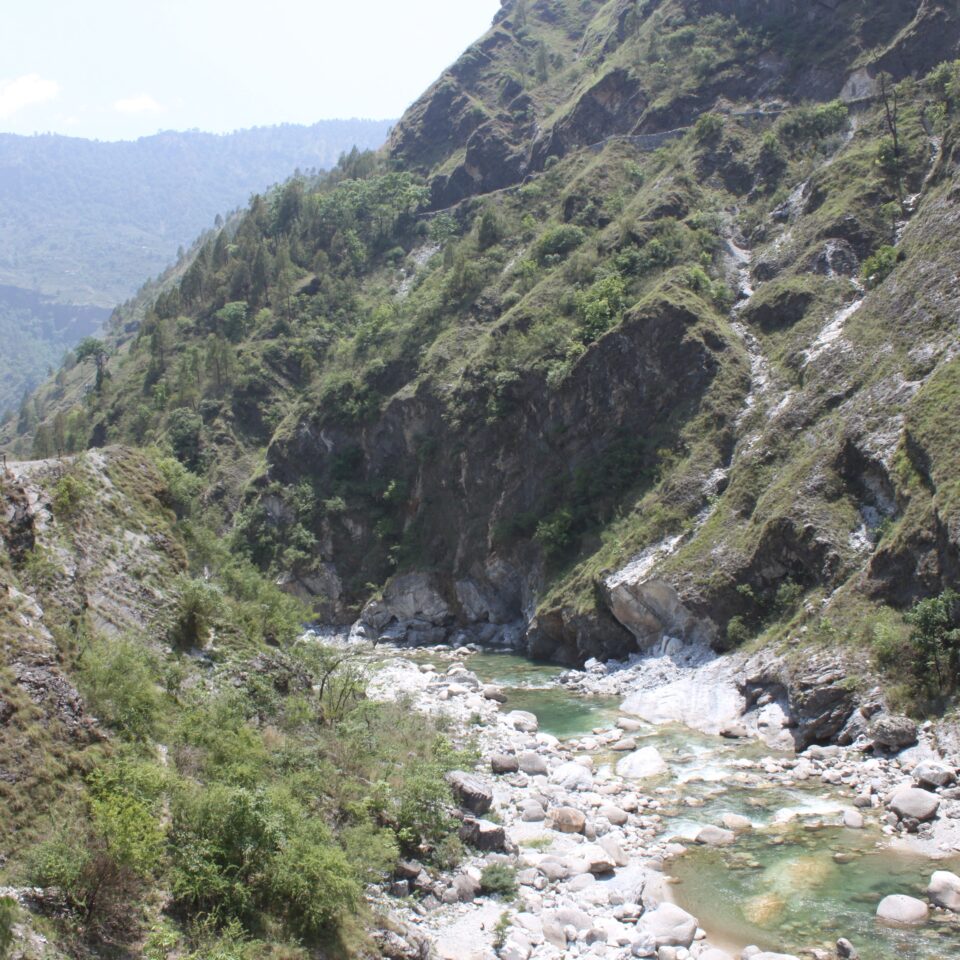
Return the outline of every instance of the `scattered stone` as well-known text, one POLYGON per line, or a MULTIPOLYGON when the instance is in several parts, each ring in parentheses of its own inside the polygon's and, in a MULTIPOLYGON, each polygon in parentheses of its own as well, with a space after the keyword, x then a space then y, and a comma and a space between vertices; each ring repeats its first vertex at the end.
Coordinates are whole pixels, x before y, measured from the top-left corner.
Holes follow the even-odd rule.
POLYGON ((870 731, 875 748, 897 752, 917 742, 917 725, 907 717, 901 716, 883 715, 872 724, 870 731))
POLYGON ((657 948, 655 936, 648 932, 641 932, 639 937, 632 942, 631 947, 631 956, 640 958, 657 957, 657 948))
POLYGON ((514 710, 506 714, 505 719, 509 723, 516 729, 521 732, 532 733, 536 733, 539 727, 537 718, 534 714, 527 711, 514 710))
POLYGON ((530 800, 523 803, 520 809, 521 815, 521 819, 525 822, 540 822, 546 819, 546 812, 541 802, 530 800))
POLYGON ((841 960, 860 960, 858 951, 848 939, 844 938, 840 938, 837 942, 836 947, 837 957, 841 960))
POLYGON ((628 822, 629 816, 627 812, 618 807, 610 805, 604 805, 599 808, 598 814, 610 822, 613 826, 621 826, 628 822))
POLYGON ((715 846, 728 846, 733 844, 736 839, 735 833, 731 830, 712 825, 707 825, 700 830, 695 839, 695 842, 702 845, 715 846))
POLYGON ((935 905, 951 911, 960 913, 960 876, 948 871, 937 871, 932 876, 927 892, 931 902, 935 905))
POLYGON ((923 789, 906 787, 896 792, 893 796, 889 804, 890 809, 902 819, 910 819, 923 822, 933 819, 936 815, 940 804, 940 797, 923 789))
POLYGON ((616 767, 617 775, 626 779, 645 779, 661 775, 667 772, 668 767, 662 756, 656 747, 650 746, 634 751, 618 761, 616 767))
POLYGON ((595 876, 609 873, 613 871, 616 865, 613 859, 602 846, 595 844, 586 844, 579 853, 586 865, 587 871, 595 876))
POLYGON ((629 862, 629 857, 615 835, 611 834, 607 834, 599 839, 598 844, 609 856, 618 867, 626 866, 629 862))
POLYGON ((417 860, 399 860, 396 865, 395 870, 395 874, 402 879, 413 880, 417 878, 423 871, 423 866, 417 860))
POLYGON ((728 830, 732 831, 737 834, 751 831, 753 828, 751 821, 746 817, 732 813, 725 813, 721 819, 724 827, 728 830))
POLYGON ((690 947, 695 938, 699 922, 693 916, 674 904, 667 902, 659 905, 656 909, 645 914, 641 921, 643 931, 652 935, 657 946, 677 946, 690 947))
POLYGON ((466 809, 475 814, 480 815, 486 812, 491 808, 493 800, 492 788, 476 775, 462 771, 452 771, 446 776, 459 803, 466 809))
POLYGON ((500 825, 486 820, 479 820, 467 817, 460 828, 459 836, 462 841, 480 851, 501 851, 505 849, 506 839, 504 828, 500 825))
POLYGON ((550 819, 553 829, 565 833, 582 833, 586 824, 586 817, 582 812, 570 807, 559 807, 550 811, 550 819))
POLYGON ((843 822, 844 826, 850 829, 863 829, 865 822, 863 815, 856 810, 852 809, 846 809, 843 814, 843 822))
POLYGON ((727 739, 745 739, 749 736, 749 732, 744 724, 739 722, 730 722, 719 729, 719 735, 727 739))
POLYGON ((497 687, 489 684, 482 687, 482 694, 484 699, 501 703, 507 703, 507 696, 497 687))
POLYGON ((637 742, 635 738, 631 737, 627 737, 619 740, 612 744, 610 748, 612 751, 621 752, 634 751, 637 747, 637 742))
POLYGON ((519 758, 519 770, 530 776, 548 775, 548 767, 545 759, 538 753, 532 751, 528 751, 521 754, 519 758))
POLYGON ((913 777, 921 786, 935 789, 949 786, 956 781, 956 771, 945 764, 933 761, 923 761, 913 771, 913 777))
POLYGON ((589 789, 593 783, 593 775, 583 764, 572 761, 559 765, 550 775, 550 782, 558 785, 567 790, 580 790, 589 789))
POLYGON ((496 754, 490 757, 490 763, 492 772, 499 775, 506 774, 515 773, 519 771, 519 760, 516 755, 506 754, 496 754))
POLYGON ((926 922, 929 916, 929 909, 926 903, 913 897, 898 894, 885 897, 880 903, 877 909, 877 918, 890 923, 905 925, 917 925, 926 922))

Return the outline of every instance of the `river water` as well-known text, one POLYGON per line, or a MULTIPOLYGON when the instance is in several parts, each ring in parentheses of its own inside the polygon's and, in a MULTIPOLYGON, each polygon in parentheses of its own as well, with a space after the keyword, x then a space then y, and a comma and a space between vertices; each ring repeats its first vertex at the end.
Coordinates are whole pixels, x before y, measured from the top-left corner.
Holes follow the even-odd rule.
MULTIPOLYGON (((670 768, 669 774, 647 783, 647 790, 661 801, 668 834, 691 840, 703 825, 716 824, 727 811, 749 817, 755 829, 724 849, 692 846, 687 854, 672 861, 667 869, 676 881, 671 890, 677 903, 699 918, 712 941, 732 949, 754 944, 768 950, 791 951, 820 947, 833 953, 837 937, 851 938, 865 960, 957 960, 960 956, 960 922, 941 915, 922 928, 898 929, 882 926, 875 918, 877 904, 887 894, 902 893, 925 899, 924 891, 934 869, 960 870, 960 860, 937 862, 891 850, 869 812, 867 829, 853 830, 833 826, 851 798, 818 780, 787 786, 756 775, 755 763, 773 754, 759 742, 732 742, 679 727, 646 727, 633 733, 640 746, 657 746, 670 768)), ((463 662, 484 681, 499 684, 508 697, 507 707, 536 713, 542 731, 564 740, 587 735, 596 728, 609 728, 620 715, 616 699, 582 696, 555 682, 564 669, 507 654, 479 653, 463 662)))

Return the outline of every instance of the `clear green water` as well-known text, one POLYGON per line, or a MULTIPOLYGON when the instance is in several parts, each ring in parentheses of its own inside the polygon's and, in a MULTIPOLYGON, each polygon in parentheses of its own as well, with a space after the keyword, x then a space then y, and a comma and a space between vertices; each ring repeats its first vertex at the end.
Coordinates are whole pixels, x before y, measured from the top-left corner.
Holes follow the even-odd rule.
POLYGON ((848 937, 866 958, 873 960, 944 960, 960 958, 960 924, 956 919, 935 921, 921 928, 897 929, 880 925, 875 918, 877 904, 886 895, 900 893, 924 898, 924 890, 934 869, 957 869, 958 864, 934 864, 928 859, 876 848, 876 833, 827 828, 808 832, 801 827, 783 831, 764 831, 742 838, 731 849, 696 849, 671 864, 670 871, 680 882, 672 888, 678 904, 691 911, 714 937, 738 946, 753 944, 769 950, 794 951, 818 946, 832 953, 838 937, 848 937))
MULTIPOLYGON (((847 936, 867 960, 958 960, 960 956, 960 922, 938 919, 921 929, 896 929, 879 925, 875 918, 877 903, 889 893, 904 893, 922 897, 934 869, 960 870, 960 862, 939 863, 877 847, 881 836, 876 829, 854 831, 818 824, 835 822, 850 799, 817 780, 784 787, 737 765, 737 760, 771 757, 771 751, 760 742, 731 742, 681 726, 648 726, 632 734, 641 746, 656 745, 671 769, 669 774, 646 785, 661 802, 668 833, 692 839, 704 824, 716 823, 728 812, 747 816, 757 828, 728 849, 696 847, 669 867, 679 882, 673 889, 678 902, 696 916, 715 940, 737 949, 751 943, 772 951, 797 951, 819 946, 833 955, 837 938, 847 936), (788 809, 798 815, 788 826, 774 823, 775 814, 788 809)), ((566 739, 612 724, 619 714, 615 699, 580 697, 553 682, 563 669, 506 654, 486 653, 472 656, 466 664, 485 681, 500 684, 510 699, 504 708, 535 712, 543 730, 566 739)))
POLYGON ((485 652, 473 655, 464 662, 482 681, 499 685, 507 697, 506 710, 524 710, 534 713, 538 718, 540 730, 562 739, 568 739, 586 734, 598 727, 611 725, 619 715, 619 702, 618 698, 584 697, 575 695, 554 682, 565 669, 554 664, 536 662, 508 653, 485 652))
MULTIPOLYGON (((779 786, 736 762, 771 756, 771 751, 760 742, 731 742, 682 727, 646 725, 633 735, 641 746, 656 745, 671 769, 668 775, 645 782, 645 790, 660 801, 667 834, 692 839, 703 825, 717 822, 728 812, 749 817, 756 829, 729 848, 694 847, 668 867, 678 882, 673 888, 677 902, 696 916, 714 941, 736 950, 750 943, 778 953, 820 947, 833 955, 837 938, 849 937, 866 960, 958 960, 960 956, 960 922, 939 917, 923 928, 895 929, 877 924, 876 905, 887 894, 902 893, 923 897, 931 873, 938 868, 960 872, 960 861, 936 862, 877 847, 882 838, 876 827, 858 832, 821 824, 835 823, 850 799, 818 781, 779 786), (798 818, 787 826, 773 822, 777 812, 793 810, 798 818)), ((562 738, 581 736, 599 727, 609 727, 619 715, 616 699, 583 697, 555 683, 563 668, 504 653, 478 653, 462 661, 484 681, 498 684, 509 697, 504 710, 523 709, 538 715, 541 730, 562 738)), ((433 662, 442 670, 450 658, 424 651, 403 654, 411 659, 433 662)), ((598 762, 615 763, 618 754, 597 755, 598 762)))

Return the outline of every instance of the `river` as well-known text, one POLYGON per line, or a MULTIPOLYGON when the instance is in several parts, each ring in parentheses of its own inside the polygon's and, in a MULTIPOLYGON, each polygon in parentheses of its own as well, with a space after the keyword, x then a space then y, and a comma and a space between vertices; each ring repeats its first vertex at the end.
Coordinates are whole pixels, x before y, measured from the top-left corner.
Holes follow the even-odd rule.
MULTIPOLYGON (((875 917, 878 902, 888 894, 907 894, 922 898, 934 869, 959 870, 960 859, 939 861, 894 850, 881 832, 876 818, 869 810, 862 831, 835 826, 851 800, 849 793, 818 780, 784 786, 757 782, 750 769, 772 752, 758 741, 731 741, 676 726, 645 726, 632 734, 641 746, 657 746, 670 768, 669 774, 649 783, 648 789, 662 800, 667 832, 690 841, 704 825, 718 823, 725 812, 747 816, 755 828, 729 847, 715 848, 690 844, 687 853, 669 863, 675 901, 698 918, 714 943, 737 949, 753 943, 764 949, 796 952, 818 946, 832 954, 839 936, 851 939, 864 957, 879 960, 945 960, 960 957, 960 921, 941 913, 922 928, 897 929, 881 925, 875 917)), ((616 699, 583 696, 556 682, 564 669, 502 653, 477 653, 463 661, 480 679, 500 685, 507 696, 507 707, 536 713, 542 730, 567 741, 610 726, 620 715, 616 699)))

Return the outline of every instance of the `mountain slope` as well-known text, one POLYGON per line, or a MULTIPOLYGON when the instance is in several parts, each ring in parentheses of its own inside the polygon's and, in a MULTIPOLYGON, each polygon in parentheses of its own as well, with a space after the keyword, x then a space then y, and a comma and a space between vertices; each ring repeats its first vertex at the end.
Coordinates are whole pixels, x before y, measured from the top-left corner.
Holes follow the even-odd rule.
MULTIPOLYGON (((317 620, 412 644, 484 642, 567 663, 662 650, 662 663, 580 675, 578 687, 648 700, 658 721, 709 711, 711 728, 746 736, 717 705, 717 689, 778 745, 854 744, 770 765, 782 787, 818 775, 878 804, 909 767, 883 750, 916 741, 917 725, 895 712, 947 717, 933 729, 945 753, 955 752, 960 556, 959 356, 960 22, 951 3, 860 0, 514 0, 480 41, 407 113, 383 151, 346 156, 328 176, 296 177, 258 197, 113 314, 102 343, 74 354, 5 427, 14 461, 0 483, 0 644, 0 816, 4 882, 60 890, 49 929, 72 956, 121 947, 132 956, 255 957, 375 956, 359 891, 366 881, 415 900, 410 916, 461 894, 432 880, 459 856, 446 773, 473 762, 407 701, 377 703, 345 651, 297 641, 308 604, 317 620)), ((422 707, 455 699, 463 720, 487 692, 458 665, 444 679, 412 662, 382 683, 424 692, 422 707)), ((503 934, 509 920, 487 901, 474 914, 471 945, 503 934)), ((384 934, 378 954, 424 957, 430 945, 384 934)), ((931 828, 903 815, 898 829, 932 838, 931 828)), ((761 784, 738 759, 731 782, 761 784)), ((505 745, 525 751, 529 735, 513 729, 505 745)), ((580 744, 623 740, 619 728, 580 744)), ((479 840, 481 824, 468 818, 463 836, 479 840)), ((466 777, 464 801, 485 805, 466 777)), ((929 764, 945 784, 954 771, 929 764)))
POLYGON ((129 297, 144 278, 159 273, 173 260, 178 246, 188 244, 219 215, 231 212, 253 194, 290 175, 296 169, 331 168, 341 153, 378 147, 388 134, 390 121, 345 120, 252 129, 221 136, 194 132, 166 132, 132 142, 100 142, 50 135, 28 137, 0 134, 0 308, 7 323, 17 317, 20 353, 5 352, 0 365, 0 410, 11 407, 44 376, 48 364, 58 365, 65 350, 91 332, 85 319, 95 314, 103 321, 109 308, 129 297), (60 324, 57 331, 50 331, 45 316, 58 307, 72 322, 60 324), (31 312, 23 315, 23 303, 38 297, 51 301, 31 312))
MULTIPOLYGON (((957 67, 937 61, 957 54, 960 20, 946 3, 857 3, 651 2, 565 3, 508 3, 492 28, 404 117, 380 158, 355 158, 319 185, 295 180, 253 206, 237 226, 205 242, 176 293, 163 296, 110 362, 111 380, 70 414, 70 442, 160 438, 202 476, 256 559, 329 618, 351 619, 378 586, 395 577, 363 615, 369 629, 428 639, 467 635, 521 639, 533 653, 571 661, 626 653, 675 635, 719 647, 813 636, 855 648, 887 624, 901 643, 909 604, 954 582, 957 559, 951 461, 936 463, 943 430, 929 397, 952 397, 952 223, 955 213, 957 67)), ((52 414, 71 380, 39 393, 39 454, 51 443, 52 414)))

